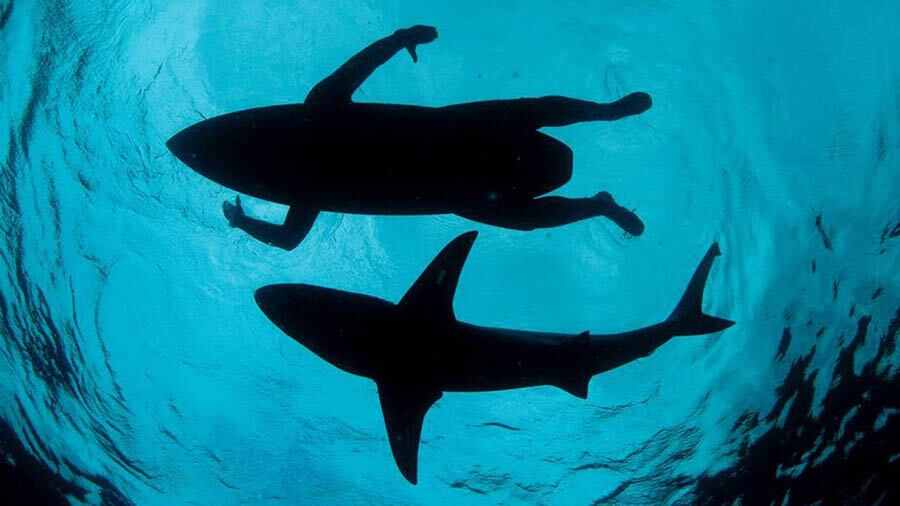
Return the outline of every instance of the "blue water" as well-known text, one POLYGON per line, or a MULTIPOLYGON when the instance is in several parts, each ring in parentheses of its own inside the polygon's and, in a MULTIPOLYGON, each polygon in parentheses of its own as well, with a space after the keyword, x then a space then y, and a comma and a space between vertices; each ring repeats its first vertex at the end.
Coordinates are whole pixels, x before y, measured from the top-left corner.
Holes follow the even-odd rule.
MULTIPOLYGON (((896 2, 678 2, 632 1, 422 2, 294 1, 0 0, 0 334, 0 411, 5 472, 75 502, 119 504, 623 504, 755 501, 899 497, 886 476, 897 471, 900 444, 896 341, 900 278, 900 5, 896 2), (375 73, 354 97, 360 101, 439 105, 475 100, 558 94, 606 102, 638 89, 652 93, 655 107, 638 118, 545 130, 575 150, 575 177, 558 194, 578 197, 606 189, 644 218, 646 233, 630 239, 602 218, 531 234, 492 228, 451 216, 381 217, 323 214, 300 247, 289 253, 267 247, 226 226, 220 203, 234 194, 190 171, 164 148, 166 138, 199 119, 249 107, 301 101, 312 86, 367 43, 418 22, 438 26, 440 39, 419 49, 419 64, 400 54, 375 73), (706 293, 706 310, 739 321, 723 334, 674 340, 647 358, 593 379, 587 402, 550 387, 484 394, 446 394, 429 413, 424 426, 417 487, 402 479, 390 455, 374 384, 336 369, 280 333, 254 305, 252 291, 271 282, 306 282, 397 300, 443 244, 471 228, 481 231, 461 279, 455 303, 457 317, 472 323, 553 331, 620 331, 657 321, 671 310, 699 257, 715 239, 723 246, 706 293)), ((283 208, 247 198, 245 202, 259 217, 281 217, 283 208)))

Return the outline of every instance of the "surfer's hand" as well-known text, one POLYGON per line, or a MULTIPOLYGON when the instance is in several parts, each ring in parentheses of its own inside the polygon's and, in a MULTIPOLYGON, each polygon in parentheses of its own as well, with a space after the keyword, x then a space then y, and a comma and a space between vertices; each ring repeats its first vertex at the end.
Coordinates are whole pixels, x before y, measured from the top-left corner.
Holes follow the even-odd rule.
POLYGON ((223 203, 223 213, 228 221, 230 226, 234 227, 238 226, 238 222, 245 216, 241 203, 240 196, 235 197, 235 203, 233 204, 226 199, 223 203))
POLYGON ((436 27, 421 25, 416 25, 409 28, 397 30, 395 35, 403 46, 407 49, 414 62, 418 61, 416 50, 416 46, 434 41, 438 35, 436 27))
POLYGON ((416 25, 409 28, 398 30, 397 33, 403 38, 405 43, 415 45, 428 43, 433 41, 439 36, 436 28, 432 26, 422 25, 416 25))

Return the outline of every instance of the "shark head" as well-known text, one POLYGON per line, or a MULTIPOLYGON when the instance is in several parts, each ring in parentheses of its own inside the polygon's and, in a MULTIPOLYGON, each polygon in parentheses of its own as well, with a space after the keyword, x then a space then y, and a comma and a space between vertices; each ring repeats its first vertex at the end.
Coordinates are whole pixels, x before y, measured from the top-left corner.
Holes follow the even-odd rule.
POLYGON ((269 320, 284 333, 332 364, 355 374, 370 376, 372 372, 365 357, 374 358, 379 352, 379 336, 394 329, 393 304, 378 298, 321 287, 299 284, 275 284, 259 288, 255 293, 256 303, 269 320))
POLYGON ((396 370, 408 350, 409 344, 421 339, 421 333, 431 334, 444 323, 455 321, 452 304, 460 273, 477 234, 471 231, 458 237, 444 248, 396 305, 376 297, 334 289, 303 284, 275 284, 262 287, 255 291, 255 301, 266 317, 284 333, 325 360, 348 372, 370 377, 396 370))

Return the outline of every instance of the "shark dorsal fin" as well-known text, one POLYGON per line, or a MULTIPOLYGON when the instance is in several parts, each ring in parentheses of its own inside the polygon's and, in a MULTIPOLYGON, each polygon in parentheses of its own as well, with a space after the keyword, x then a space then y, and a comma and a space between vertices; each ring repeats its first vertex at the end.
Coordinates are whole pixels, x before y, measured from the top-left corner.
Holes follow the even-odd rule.
POLYGON ((453 310, 453 301, 460 274, 469 252, 478 233, 473 231, 462 234, 449 243, 432 261, 403 297, 399 303, 400 308, 404 310, 413 310, 419 317, 446 318, 453 320, 455 316, 453 310))

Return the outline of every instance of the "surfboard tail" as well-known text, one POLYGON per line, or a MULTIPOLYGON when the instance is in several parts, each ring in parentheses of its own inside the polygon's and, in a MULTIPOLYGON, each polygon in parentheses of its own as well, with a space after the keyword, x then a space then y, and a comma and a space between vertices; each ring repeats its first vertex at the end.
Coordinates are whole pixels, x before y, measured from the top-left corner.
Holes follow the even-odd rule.
POLYGON ((665 322, 672 327, 673 335, 700 335, 718 332, 731 327, 736 322, 703 313, 702 309, 703 293, 714 259, 721 254, 718 244, 714 242, 700 263, 694 273, 681 299, 674 310, 665 322))

